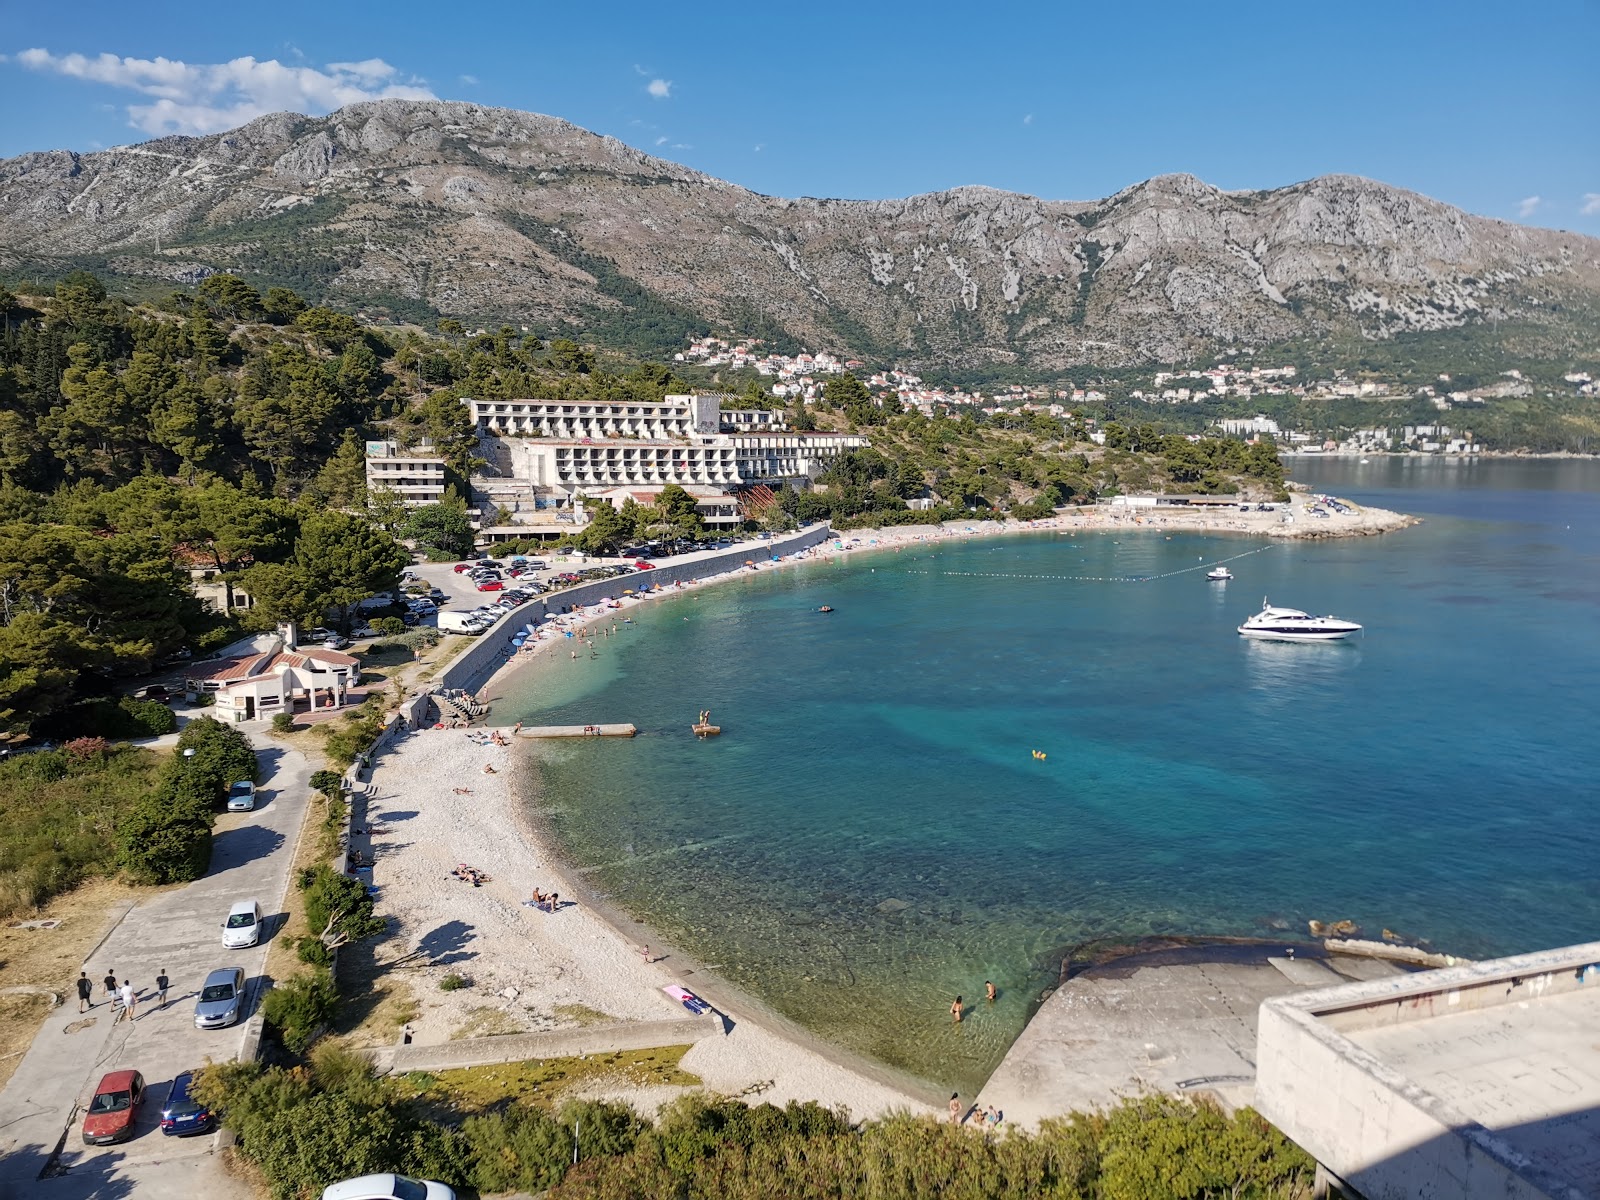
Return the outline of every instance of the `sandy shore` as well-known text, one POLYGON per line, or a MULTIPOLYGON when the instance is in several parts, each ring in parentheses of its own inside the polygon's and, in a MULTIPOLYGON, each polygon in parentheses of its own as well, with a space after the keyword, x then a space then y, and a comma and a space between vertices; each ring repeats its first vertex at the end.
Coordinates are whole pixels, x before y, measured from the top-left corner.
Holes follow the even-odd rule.
MULTIPOLYGON (((600 1014, 620 1020, 658 1020, 687 1015, 660 987, 681 981, 731 1017, 731 1031, 698 1042, 681 1063, 715 1093, 755 1095, 775 1103, 812 1099, 864 1118, 893 1110, 932 1111, 920 1100, 867 1070, 854 1069, 802 1034, 786 1031, 720 989, 712 978, 689 963, 666 947, 667 961, 646 963, 640 946, 589 905, 576 884, 553 862, 514 795, 527 795, 532 782, 517 761, 529 747, 476 744, 464 731, 428 729, 411 733, 378 761, 368 818, 386 832, 374 836, 379 910, 399 923, 389 957, 421 947, 432 964, 404 973, 422 1010, 411 1026, 414 1046, 441 1043, 466 1034, 533 1032, 580 1025, 600 1014), (533 888, 560 893, 563 906, 554 914, 523 905, 533 888), (450 875, 463 862, 490 877, 477 888, 450 875), (471 986, 450 992, 439 991, 440 980, 452 973, 468 978, 471 986)), ((618 1083, 588 1093, 630 1102, 647 1114, 680 1091, 676 1088, 636 1088, 618 1083)))

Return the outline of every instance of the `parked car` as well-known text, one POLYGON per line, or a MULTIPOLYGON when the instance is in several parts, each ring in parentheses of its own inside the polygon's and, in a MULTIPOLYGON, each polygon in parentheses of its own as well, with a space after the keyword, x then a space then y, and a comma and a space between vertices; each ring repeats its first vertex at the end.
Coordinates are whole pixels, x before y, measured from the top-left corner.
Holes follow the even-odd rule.
POLYGON ((226 948, 245 948, 256 945, 260 938, 262 926, 262 915, 259 903, 254 900, 242 900, 233 905, 222 928, 222 945, 226 948))
POLYGON ((237 781, 229 785, 226 807, 228 812, 246 812, 253 811, 255 804, 256 788, 254 783, 249 781, 237 781))
POLYGON ((235 1023, 240 1019, 244 997, 245 971, 239 967, 216 969, 206 976, 196 1006, 194 1021, 197 1028, 206 1029, 224 1028, 235 1023))
POLYGON ((391 1173, 364 1176, 329 1185, 322 1191, 321 1200, 455 1200, 455 1192, 443 1183, 415 1179, 391 1173))
POLYGON ((478 583, 477 588, 478 592, 488 592, 504 590, 504 582, 497 579, 489 579, 478 583))
POLYGON ((654 569, 656 564, 647 560, 641 559, 632 564, 636 570, 643 571, 643 570, 654 569))
POLYGON ((437 603, 442 603, 448 598, 448 594, 442 589, 434 586, 427 594, 428 598, 437 603))
POLYGON ((106 1073, 97 1087, 86 1114, 82 1128, 82 1141, 88 1145, 108 1144, 125 1140, 133 1135, 138 1110, 144 1096, 145 1085, 141 1074, 133 1069, 106 1073))
POLYGON ((456 573, 463 573, 468 571, 472 568, 473 564, 468 562, 461 562, 453 565, 452 570, 456 573))
POLYGON ((161 1111, 160 1126, 163 1134, 169 1136, 186 1136, 210 1132, 216 1127, 216 1118, 211 1111, 192 1096, 194 1072, 188 1071, 176 1075, 161 1111))
POLYGON ((177 694, 166 686, 161 684, 152 684, 135 690, 132 697, 139 700, 153 700, 166 703, 176 698, 177 694))
POLYGON ((359 639, 368 639, 380 636, 379 631, 374 627, 369 624, 363 624, 356 627, 352 632, 353 637, 359 639))

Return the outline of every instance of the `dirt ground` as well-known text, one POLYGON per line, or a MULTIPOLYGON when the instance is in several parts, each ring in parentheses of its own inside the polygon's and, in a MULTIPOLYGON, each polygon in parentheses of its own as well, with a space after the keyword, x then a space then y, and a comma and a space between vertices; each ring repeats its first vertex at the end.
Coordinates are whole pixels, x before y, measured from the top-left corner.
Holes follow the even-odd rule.
MULTIPOLYGON (((75 979, 84 968, 96 983, 109 964, 85 961, 95 946, 132 904, 153 894, 157 890, 97 879, 52 900, 36 915, 11 919, 0 925, 0 989, 21 986, 42 986, 54 990, 66 1004, 76 1004, 75 979), (26 922, 59 920, 53 928, 29 927, 26 922)), ((47 998, 27 995, 0 995, 0 1087, 10 1078, 49 1009, 47 998)))

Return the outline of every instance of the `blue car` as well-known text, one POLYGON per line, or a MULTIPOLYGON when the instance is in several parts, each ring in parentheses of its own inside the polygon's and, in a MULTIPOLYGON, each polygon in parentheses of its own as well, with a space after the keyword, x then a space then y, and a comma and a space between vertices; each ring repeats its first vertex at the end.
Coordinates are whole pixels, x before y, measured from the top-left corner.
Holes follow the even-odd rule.
POLYGON ((211 1132, 216 1126, 215 1114, 191 1096, 194 1072, 185 1072, 178 1075, 173 1082, 161 1111, 160 1126, 164 1136, 186 1136, 211 1132))

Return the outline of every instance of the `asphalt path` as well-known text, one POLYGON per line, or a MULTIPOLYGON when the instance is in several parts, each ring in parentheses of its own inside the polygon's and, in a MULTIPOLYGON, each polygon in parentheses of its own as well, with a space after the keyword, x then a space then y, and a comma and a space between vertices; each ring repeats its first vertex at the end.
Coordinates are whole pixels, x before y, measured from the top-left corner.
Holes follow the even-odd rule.
POLYGON ((75 994, 50 1014, 0 1097, 0 1200, 72 1200, 137 1194, 141 1197, 251 1195, 248 1187, 223 1175, 216 1165, 213 1136, 167 1137, 159 1131, 159 1113, 175 1075, 210 1061, 226 1061, 239 1056, 248 1025, 270 981, 262 976, 268 942, 282 930, 291 863, 309 796, 311 766, 302 754, 276 745, 258 744, 261 778, 255 812, 220 815, 215 824, 211 867, 203 879, 149 898, 126 911, 82 966, 96 983, 95 1008, 80 1015, 75 994), (147 1088, 132 1140, 110 1147, 84 1147, 80 1134, 83 1112, 103 1074, 124 1068, 141 1071, 147 1088), (222 1030, 198 1030, 193 1023, 195 1000, 206 973, 225 965, 245 968, 248 996, 240 1023, 222 1030), (264 915, 264 938, 255 948, 226 951, 220 929, 234 901, 258 899, 264 915), (115 1021, 99 981, 111 970, 132 982, 139 997, 134 1020, 115 1021), (166 1007, 158 1009, 152 999, 155 977, 164 971, 172 981, 166 1007))

